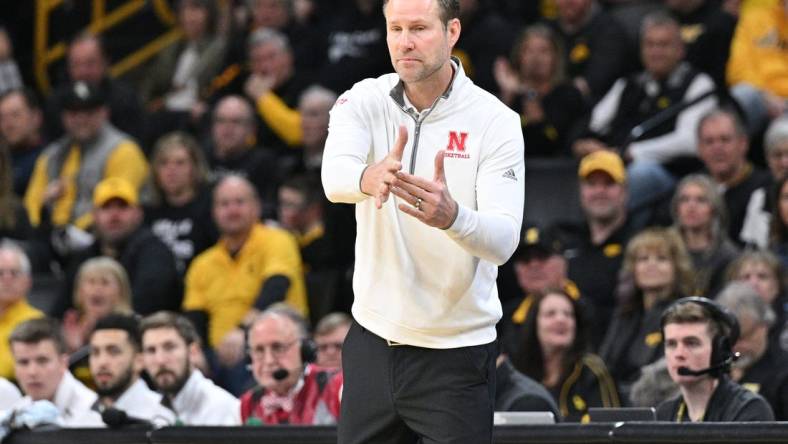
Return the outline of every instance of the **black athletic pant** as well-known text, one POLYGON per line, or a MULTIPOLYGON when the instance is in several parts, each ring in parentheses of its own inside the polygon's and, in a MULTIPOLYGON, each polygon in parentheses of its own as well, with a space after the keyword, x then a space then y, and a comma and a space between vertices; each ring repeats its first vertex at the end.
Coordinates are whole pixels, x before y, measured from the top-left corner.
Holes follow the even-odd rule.
POLYGON ((344 379, 340 421, 338 429, 339 444, 410 444, 418 442, 426 444, 487 444, 492 442, 492 432, 495 386, 495 361, 497 354, 497 342, 482 345, 449 349, 432 349, 403 345, 392 345, 354 322, 346 338, 342 352, 344 379))

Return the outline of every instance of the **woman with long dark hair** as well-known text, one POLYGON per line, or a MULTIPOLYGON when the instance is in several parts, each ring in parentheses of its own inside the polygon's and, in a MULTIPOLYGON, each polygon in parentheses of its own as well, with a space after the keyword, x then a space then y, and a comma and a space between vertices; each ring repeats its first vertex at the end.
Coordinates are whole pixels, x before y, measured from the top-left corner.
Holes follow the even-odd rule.
POLYGON ((616 407, 620 405, 616 386, 605 365, 599 357, 588 352, 588 333, 580 304, 561 289, 554 288, 546 290, 535 298, 529 309, 528 319, 534 320, 527 324, 512 356, 512 362, 519 371, 542 383, 555 398, 562 416, 569 421, 588 421, 587 411, 589 407, 616 407))

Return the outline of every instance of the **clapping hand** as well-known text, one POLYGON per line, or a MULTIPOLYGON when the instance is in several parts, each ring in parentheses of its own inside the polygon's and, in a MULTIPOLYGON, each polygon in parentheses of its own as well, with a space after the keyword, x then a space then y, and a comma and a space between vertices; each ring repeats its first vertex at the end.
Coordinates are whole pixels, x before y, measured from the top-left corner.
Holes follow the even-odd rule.
POLYGON ((404 125, 401 125, 398 130, 398 135, 393 148, 389 154, 379 162, 372 165, 366 168, 362 175, 361 184, 361 190, 362 192, 375 198, 376 208, 380 209, 387 200, 391 191, 391 185, 396 179, 396 173, 400 171, 402 167, 401 163, 405 145, 408 139, 408 134, 404 125))
POLYGON ((399 204, 398 209, 416 218, 430 226, 445 229, 451 226, 457 217, 458 209, 458 204, 450 195, 447 184, 444 167, 445 151, 441 150, 435 156, 434 179, 430 180, 403 172, 397 172, 397 178, 390 191, 408 203, 399 204))

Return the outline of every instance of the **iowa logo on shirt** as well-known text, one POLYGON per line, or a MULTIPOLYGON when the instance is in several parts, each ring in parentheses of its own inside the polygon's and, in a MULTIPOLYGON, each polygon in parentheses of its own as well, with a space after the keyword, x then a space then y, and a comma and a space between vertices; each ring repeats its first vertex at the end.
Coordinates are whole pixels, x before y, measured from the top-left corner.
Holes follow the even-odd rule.
POLYGON ((469 159, 470 155, 465 153, 468 134, 467 132, 449 131, 448 138, 448 143, 444 153, 444 157, 469 159))

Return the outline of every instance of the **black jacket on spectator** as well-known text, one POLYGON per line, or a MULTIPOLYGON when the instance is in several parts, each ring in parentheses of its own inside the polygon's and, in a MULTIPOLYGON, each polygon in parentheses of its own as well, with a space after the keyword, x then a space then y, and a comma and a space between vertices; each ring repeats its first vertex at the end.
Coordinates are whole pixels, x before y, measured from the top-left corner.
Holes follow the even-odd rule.
POLYGON ((569 83, 563 83, 556 86, 540 100, 544 113, 544 119, 538 122, 528 121, 523 112, 525 106, 524 97, 520 96, 515 99, 512 109, 520 114, 524 140, 526 140, 525 157, 571 157, 571 151, 568 143, 570 130, 586 113, 587 103, 577 89, 569 83))
POLYGON ((565 420, 572 422, 585 421, 589 407, 619 407, 620 403, 616 386, 606 369, 602 360, 596 355, 586 353, 576 364, 572 371, 555 387, 549 390, 558 404, 560 413, 565 420))
POLYGON ((770 343, 763 356, 746 371, 739 381, 740 385, 764 397, 771 405, 776 421, 784 421, 788 419, 788 354, 774 347, 770 343))
MULTIPOLYGON (((145 115, 138 92, 129 85, 119 80, 106 78, 99 84, 110 112, 110 122, 117 128, 133 137, 138 141, 142 140, 145 133, 145 115)), ((54 91, 46 105, 45 116, 47 140, 57 140, 64 132, 61 121, 62 102, 68 90, 68 85, 63 85, 54 91)))
MULTIPOLYGON (((160 310, 176 311, 180 309, 183 295, 182 282, 177 270, 175 259, 169 248, 146 227, 139 227, 118 249, 118 255, 115 259, 123 266, 129 277, 132 293, 132 309, 138 314, 147 315, 160 310)), ((67 285, 57 309, 56 314, 59 318, 71 304, 71 296, 77 271, 82 263, 88 259, 102 255, 100 244, 97 240, 90 247, 74 254, 67 269, 67 285)))
MULTIPOLYGON (((726 375, 719 379, 719 384, 710 398, 702 422, 737 422, 760 421, 774 421, 774 416, 772 410, 767 401, 762 397, 746 389, 732 381, 726 375)), ((681 395, 675 398, 661 403, 657 408, 657 417, 658 421, 682 422, 690 422, 688 410, 681 395)))
POLYGON ((622 390, 622 396, 628 397, 629 388, 640 375, 640 368, 657 360, 663 355, 663 344, 660 319, 663 311, 673 301, 659 301, 649 311, 644 311, 641 306, 624 310, 624 306, 619 307, 613 315, 612 320, 600 349, 600 355, 610 370, 611 374, 622 390))
POLYGON ((682 36, 686 46, 686 60, 693 64, 696 68, 710 75, 718 86, 725 88, 725 71, 729 55, 731 42, 736 25, 737 19, 721 9, 720 3, 712 0, 705 0, 699 8, 685 16, 674 13, 681 26, 682 36))
POLYGON ((596 347, 602 341, 614 309, 616 288, 618 284, 618 276, 623 260, 623 254, 630 237, 639 230, 626 223, 599 245, 594 245, 591 241, 591 233, 587 224, 561 223, 551 229, 554 237, 559 239, 568 262, 568 278, 576 284, 587 303, 592 305, 596 319, 590 319, 591 325, 589 329, 592 333, 591 344, 596 347))
POLYGON ((218 231, 213 220, 211 210, 212 202, 209 188, 199 191, 193 200, 180 207, 173 206, 164 201, 159 205, 146 206, 144 209, 146 226, 150 227, 151 231, 170 248, 174 255, 178 271, 181 277, 184 276, 192 259, 203 251, 216 243, 219 237, 218 231))
POLYGON ((496 368, 496 384, 495 411, 543 411, 552 412, 556 420, 560 420, 560 415, 556 403, 549 392, 539 383, 516 370, 508 359, 504 359, 502 363, 496 368))
POLYGON ((611 16, 601 9, 597 9, 588 23, 572 34, 567 34, 561 27, 557 20, 552 20, 547 23, 563 38, 567 63, 567 72, 570 78, 583 77, 588 83, 593 99, 599 99, 607 92, 617 78, 621 77, 632 68, 635 59, 630 50, 629 40, 623 27, 611 16))
POLYGON ((758 189, 764 187, 768 187, 770 179, 769 173, 754 166, 748 163, 743 173, 734 184, 726 189, 723 195, 728 213, 728 231, 730 239, 740 246, 745 245, 740 237, 741 232, 752 193, 758 189))

